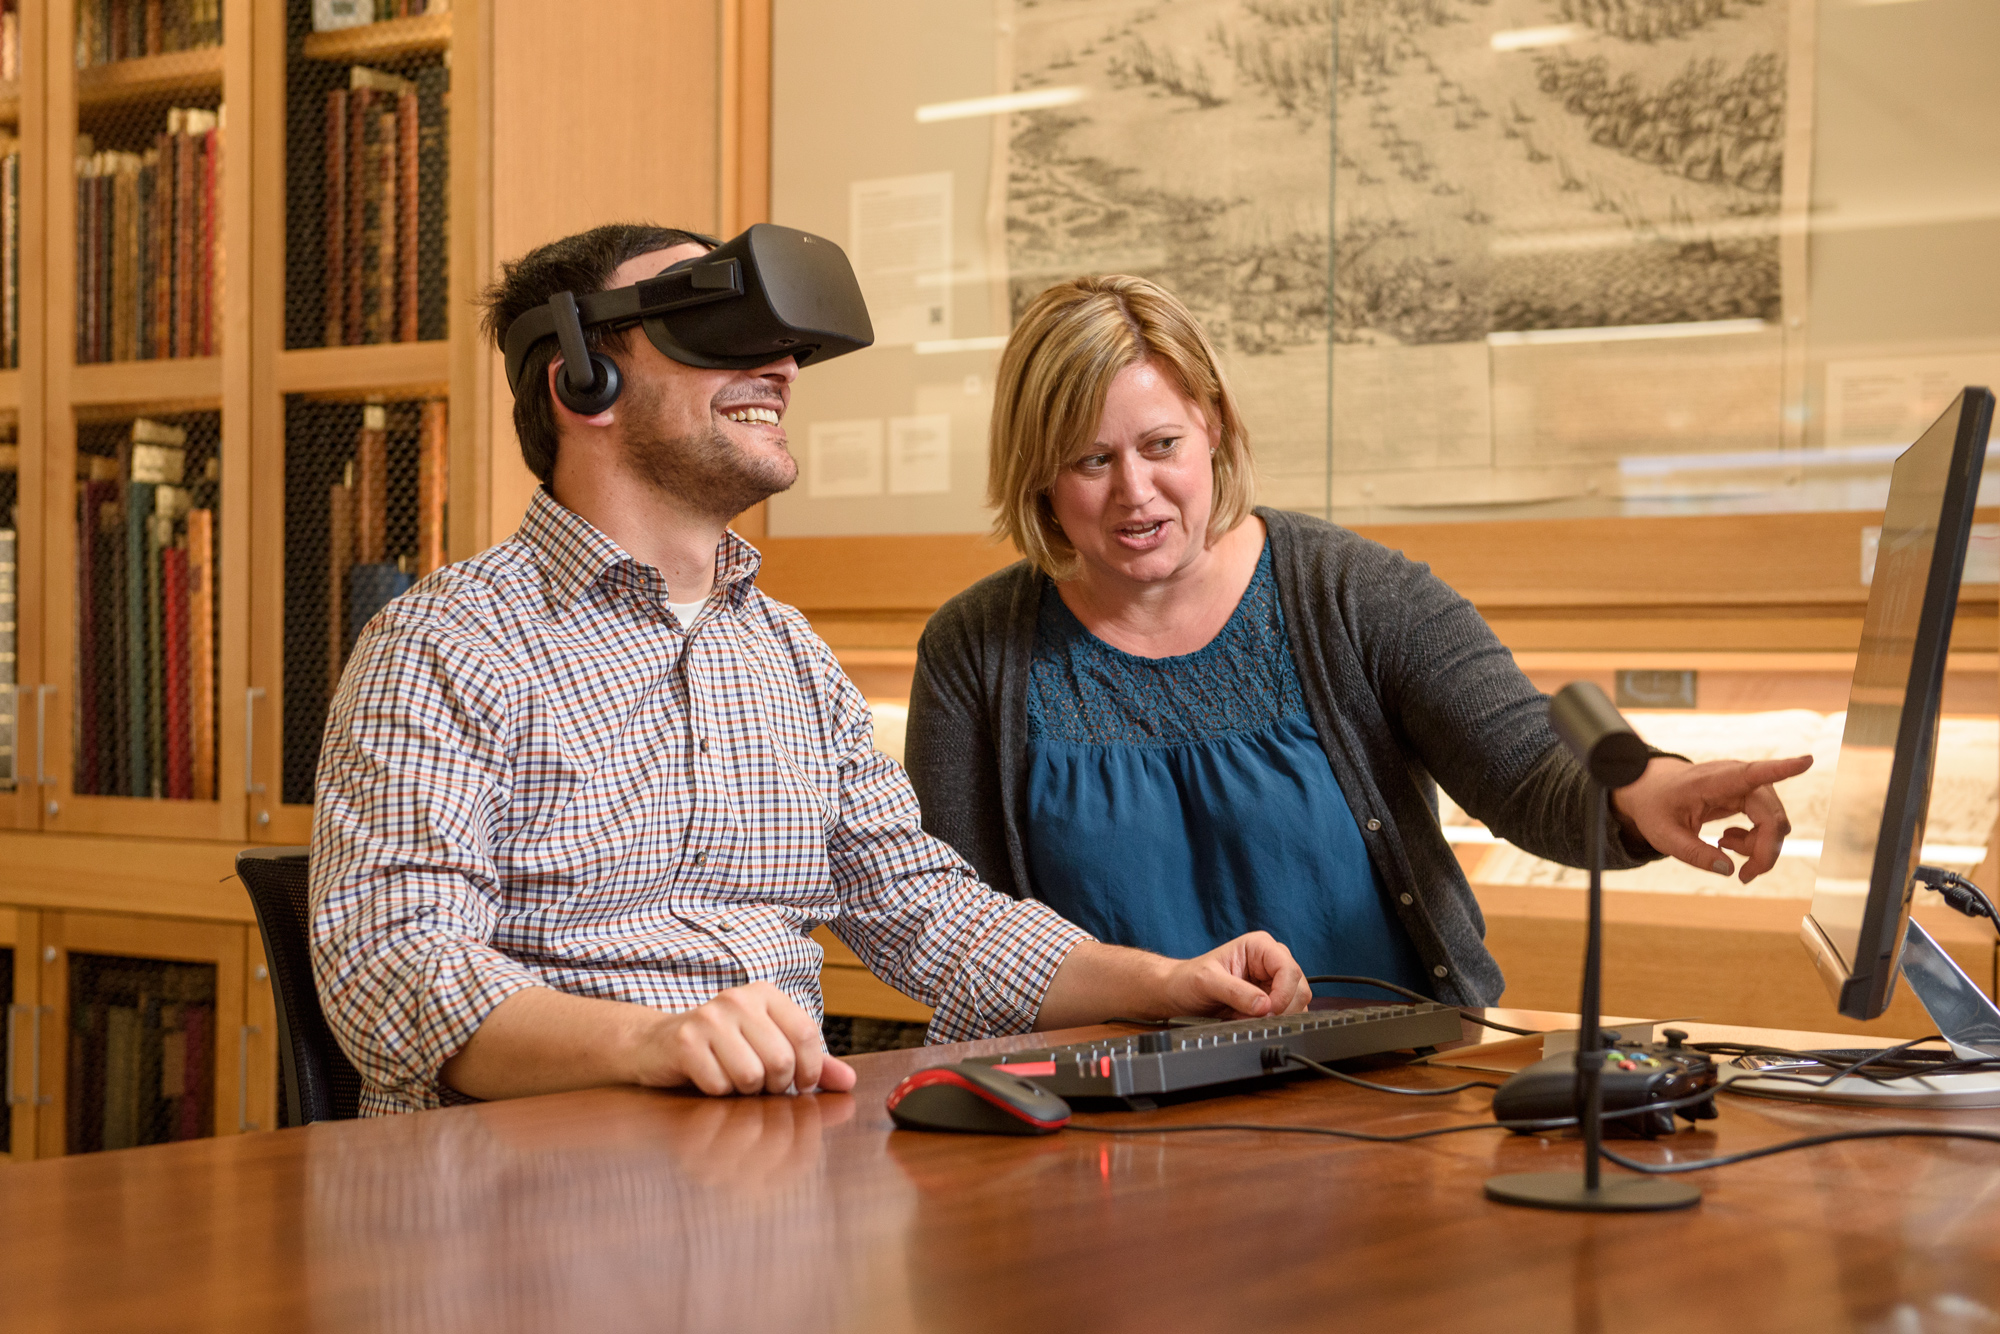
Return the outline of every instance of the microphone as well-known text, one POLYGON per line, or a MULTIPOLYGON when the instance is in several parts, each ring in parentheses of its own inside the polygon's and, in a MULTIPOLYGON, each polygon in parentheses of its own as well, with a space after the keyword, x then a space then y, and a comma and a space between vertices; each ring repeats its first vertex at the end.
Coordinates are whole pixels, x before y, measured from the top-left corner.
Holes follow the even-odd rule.
POLYGON ((1599 786, 1611 791, 1629 785, 1643 775, 1652 756, 1647 747, 1596 683, 1578 680, 1565 686, 1550 701, 1549 720, 1557 735, 1599 786))

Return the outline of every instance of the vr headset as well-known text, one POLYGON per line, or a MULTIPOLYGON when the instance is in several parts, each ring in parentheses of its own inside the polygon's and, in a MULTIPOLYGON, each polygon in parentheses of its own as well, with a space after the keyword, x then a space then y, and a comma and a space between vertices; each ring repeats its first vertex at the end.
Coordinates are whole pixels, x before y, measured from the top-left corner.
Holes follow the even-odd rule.
POLYGON ((559 339, 565 367, 555 378, 556 396, 573 411, 590 416, 612 407, 622 387, 617 366, 606 356, 588 351, 585 328, 622 329, 638 324, 661 354, 688 366, 748 371, 790 355, 801 367, 870 346, 873 331, 857 280, 841 248, 824 238, 778 225, 759 224, 705 254, 682 261, 637 284, 582 296, 565 291, 515 319, 504 335, 505 372, 511 390, 518 398, 524 366, 533 347, 548 336, 559 339), (586 383, 578 372, 587 366, 593 374, 586 383))

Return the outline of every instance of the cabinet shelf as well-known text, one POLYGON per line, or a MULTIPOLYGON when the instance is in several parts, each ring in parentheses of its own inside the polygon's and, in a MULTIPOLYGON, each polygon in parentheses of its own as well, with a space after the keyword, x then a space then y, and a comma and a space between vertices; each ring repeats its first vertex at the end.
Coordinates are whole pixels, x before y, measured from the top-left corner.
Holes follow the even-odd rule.
POLYGON ((276 385, 282 393, 302 393, 321 398, 357 398, 377 393, 397 395, 441 395, 447 391, 450 377, 449 342, 441 340, 289 350, 277 354, 276 385))
POLYGON ((304 37, 300 53, 306 58, 337 62, 379 60, 442 52, 449 48, 452 32, 452 15, 448 12, 386 20, 348 28, 310 33, 304 37))
POLYGON ((115 406, 127 414, 141 405, 176 404, 213 404, 222 394, 222 360, 220 356, 80 364, 72 368, 69 399, 79 407, 79 417, 86 417, 85 405, 115 406))
POLYGON ((224 48, 220 46, 207 46, 82 68, 76 73, 76 96, 79 109, 86 111, 132 103, 170 98, 187 94, 220 92, 223 81, 224 48))

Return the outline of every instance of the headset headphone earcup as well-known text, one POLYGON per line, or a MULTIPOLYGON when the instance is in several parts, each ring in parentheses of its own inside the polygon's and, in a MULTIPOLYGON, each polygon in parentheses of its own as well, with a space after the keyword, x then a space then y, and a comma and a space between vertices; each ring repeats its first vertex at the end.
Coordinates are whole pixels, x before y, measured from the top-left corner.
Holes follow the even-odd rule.
POLYGON ((566 363, 553 379, 557 397, 569 410, 584 416, 594 416, 607 410, 614 405, 622 390, 622 382, 617 366, 605 354, 591 353, 588 360, 595 373, 591 384, 580 390, 573 384, 570 366, 566 363))

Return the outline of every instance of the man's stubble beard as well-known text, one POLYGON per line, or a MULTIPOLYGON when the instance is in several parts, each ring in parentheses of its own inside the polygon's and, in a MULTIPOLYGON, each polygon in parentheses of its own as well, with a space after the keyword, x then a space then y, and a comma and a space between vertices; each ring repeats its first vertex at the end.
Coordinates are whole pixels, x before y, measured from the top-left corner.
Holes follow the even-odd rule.
POLYGON ((638 476, 692 509, 726 521, 795 483, 798 464, 787 451, 774 459, 746 454, 711 417, 707 429, 690 436, 675 435, 662 428, 658 408, 664 393, 650 384, 638 390, 621 416, 626 420, 625 450, 638 476))

